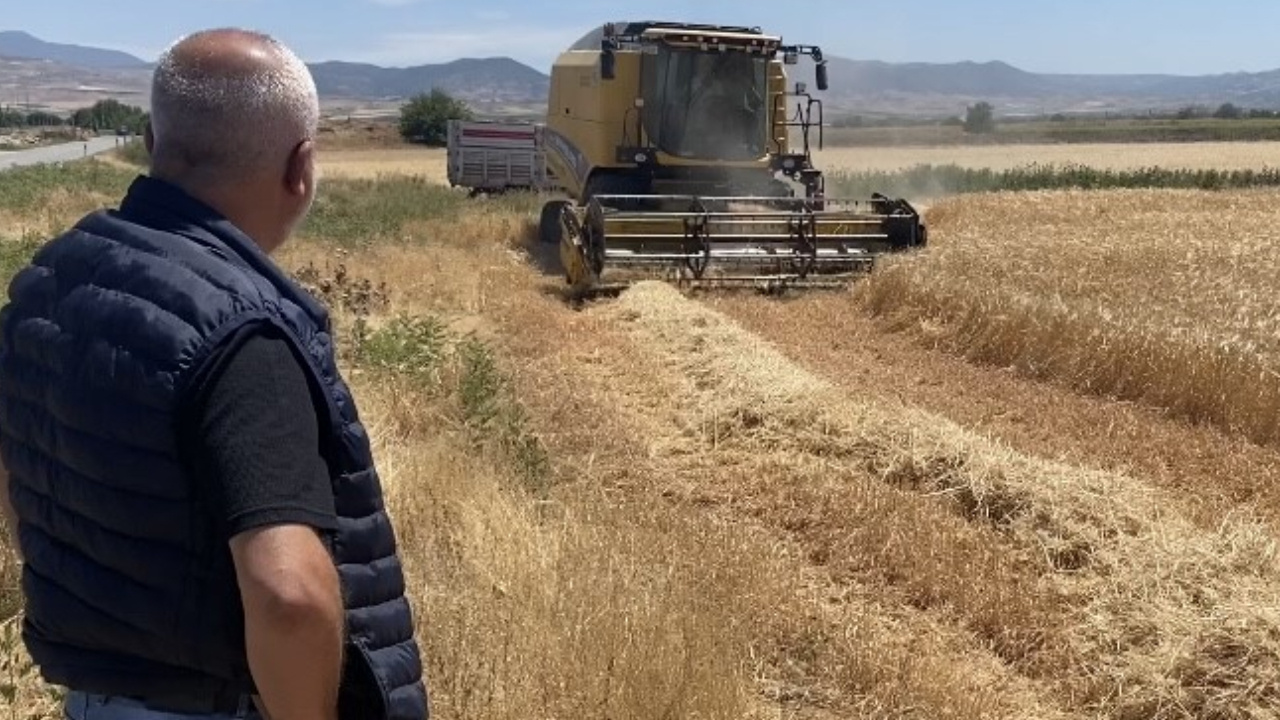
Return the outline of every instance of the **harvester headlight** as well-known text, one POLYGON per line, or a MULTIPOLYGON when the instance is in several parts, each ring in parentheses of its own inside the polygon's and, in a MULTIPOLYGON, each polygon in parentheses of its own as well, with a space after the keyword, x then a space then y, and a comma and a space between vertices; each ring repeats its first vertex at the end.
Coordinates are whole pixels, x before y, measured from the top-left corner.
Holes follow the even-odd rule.
POLYGON ((647 162, 648 158, 646 153, 642 152, 638 152, 634 155, 634 159, 636 163, 641 164, 647 162))
POLYGON ((795 160, 791 158, 786 158, 782 164, 784 169, 790 170, 795 168, 795 160))

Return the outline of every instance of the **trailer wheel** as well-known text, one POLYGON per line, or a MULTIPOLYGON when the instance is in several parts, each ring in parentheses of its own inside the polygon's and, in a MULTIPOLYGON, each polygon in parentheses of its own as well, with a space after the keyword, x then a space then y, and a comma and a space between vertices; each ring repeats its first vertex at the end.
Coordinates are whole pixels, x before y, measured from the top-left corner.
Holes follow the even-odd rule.
POLYGON ((559 245, 562 233, 560 219, 562 209, 569 204, 567 200, 552 200, 544 204, 542 208, 539 223, 539 241, 544 244, 551 245, 559 245))

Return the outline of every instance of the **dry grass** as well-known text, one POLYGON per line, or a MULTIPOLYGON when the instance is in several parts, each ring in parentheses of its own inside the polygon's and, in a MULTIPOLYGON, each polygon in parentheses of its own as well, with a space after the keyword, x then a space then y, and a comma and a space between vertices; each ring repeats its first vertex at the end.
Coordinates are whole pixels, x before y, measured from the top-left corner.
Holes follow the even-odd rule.
POLYGON ((1151 167, 1224 170, 1273 168, 1280 167, 1280 142, 1207 142, 1201 143, 1099 144, 1043 144, 980 146, 870 147, 828 147, 814 152, 817 167, 830 171, 842 170, 893 171, 922 164, 941 165, 953 164, 968 168, 1011 169, 1034 163, 1044 165, 1083 165, 1099 169, 1132 170, 1151 167))
POLYGON ((318 155, 322 177, 344 178, 373 179, 384 176, 421 176, 431 182, 448 185, 447 157, 445 149, 408 146, 371 149, 366 148, 352 149, 322 149, 318 155))
POLYGON ((1084 391, 1140 401, 1265 442, 1280 441, 1280 316, 1269 297, 1280 262, 1274 205, 1280 195, 1270 191, 1233 193, 1121 191, 1000 195, 940 203, 929 212, 935 244, 926 254, 886 266, 864 289, 861 301, 873 312, 920 329, 932 338, 977 360, 1015 367, 1031 376, 1056 379, 1084 391))
MULTIPOLYGON (((649 717, 657 713, 681 717, 736 718, 761 716, 752 652, 752 623, 747 612, 724 612, 763 594, 786 594, 780 579, 770 569, 772 550, 729 543, 726 530, 583 489, 564 494, 530 493, 511 459, 469 434, 453 399, 437 395, 412 378, 398 379, 356 365, 352 382, 374 441, 418 612, 436 713, 443 717, 649 717)), ((491 275, 518 262, 492 240, 517 234, 511 218, 487 215, 464 218, 451 228, 433 227, 444 241, 432 248, 382 246, 359 258, 335 257, 318 245, 295 245, 282 257, 290 267, 321 267, 321 274, 345 268, 344 280, 327 282, 332 299, 349 297, 336 286, 387 288, 386 303, 364 317, 375 328, 402 311, 440 318, 459 333, 484 333, 491 275), (475 243, 476 232, 488 233, 488 243, 475 243), (457 282, 437 284, 452 274, 457 282)), ((339 328, 352 326, 350 315, 339 315, 339 328)))
POLYGON ((319 126, 318 147, 322 153, 334 150, 387 149, 406 146, 399 133, 397 117, 365 118, 337 116, 322 118, 319 126))
POLYGON ((24 236, 38 236, 45 237, 62 230, 68 218, 78 218, 84 214, 105 206, 113 204, 119 198, 114 198, 104 193, 69 192, 64 190, 55 190, 47 194, 46 201, 36 208, 19 212, 15 211, 0 210, 0 227, 4 236, 12 238, 20 238, 24 236))
POLYGON ((577 504, 537 503, 521 492, 509 469, 477 455, 466 442, 423 420, 433 410, 411 387, 370 378, 355 385, 371 427, 409 575, 409 591, 415 601, 436 713, 441 717, 521 718, 530 716, 643 718, 659 712, 681 717, 746 718, 752 705, 744 621, 722 609, 770 584, 767 577, 753 577, 751 570, 762 563, 726 552, 715 531, 688 527, 679 535, 654 530, 639 514, 610 510, 606 503, 577 504), (715 557, 717 571, 708 573, 690 560, 715 557))

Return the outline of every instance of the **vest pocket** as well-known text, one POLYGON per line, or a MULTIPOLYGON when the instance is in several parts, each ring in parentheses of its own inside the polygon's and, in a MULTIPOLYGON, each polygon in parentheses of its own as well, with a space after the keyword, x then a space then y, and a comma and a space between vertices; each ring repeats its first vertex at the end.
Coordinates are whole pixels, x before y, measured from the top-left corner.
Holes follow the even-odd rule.
POLYGON ((385 720, 388 714, 388 695, 386 689, 374 670, 373 661, 363 643, 349 638, 344 647, 344 661, 343 674, 339 694, 339 717, 343 720, 385 720))

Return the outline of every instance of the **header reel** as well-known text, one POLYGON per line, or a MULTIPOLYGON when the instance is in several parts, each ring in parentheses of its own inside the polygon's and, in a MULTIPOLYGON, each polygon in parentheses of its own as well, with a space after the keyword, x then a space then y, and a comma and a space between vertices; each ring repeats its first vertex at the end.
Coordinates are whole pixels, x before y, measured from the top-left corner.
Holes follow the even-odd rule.
POLYGON ((596 195, 582 209, 564 205, 560 211, 560 255, 568 283, 576 294, 614 289, 639 279, 655 276, 693 287, 745 285, 768 289, 795 287, 836 287, 870 270, 878 254, 923 246, 927 240, 917 212, 908 202, 875 195, 869 200, 812 199, 763 196, 631 195, 596 195))

